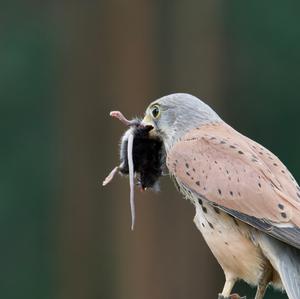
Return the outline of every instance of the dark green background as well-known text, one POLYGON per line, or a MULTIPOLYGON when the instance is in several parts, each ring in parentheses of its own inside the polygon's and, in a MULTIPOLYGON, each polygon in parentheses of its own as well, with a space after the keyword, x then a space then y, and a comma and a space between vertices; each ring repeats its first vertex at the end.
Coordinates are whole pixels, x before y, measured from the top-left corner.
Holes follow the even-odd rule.
MULTIPOLYGON (((101 188, 101 181, 118 160, 118 139, 125 128, 108 118, 109 110, 118 109, 130 117, 141 114, 151 100, 172 92, 189 92, 201 98, 216 109, 221 116, 238 130, 266 146, 279 156, 296 177, 300 177, 300 164, 298 160, 300 145, 298 136, 300 101, 299 80, 300 50, 300 4, 295 1, 152 1, 148 0, 78 1, 34 1, 2 3, 0 13, 0 128, 1 132, 0 163, 1 191, 0 212, 1 234, 0 261, 0 298, 87 298, 152 298, 216 298, 224 280, 222 272, 192 222, 193 208, 176 193, 168 179, 163 180, 161 194, 137 194, 137 226, 135 232, 130 232, 127 179, 117 179, 106 189, 101 188)), ((241 293, 254 296, 254 289, 240 283, 235 290, 241 293)), ((266 298, 287 298, 282 294, 268 291, 266 298)))

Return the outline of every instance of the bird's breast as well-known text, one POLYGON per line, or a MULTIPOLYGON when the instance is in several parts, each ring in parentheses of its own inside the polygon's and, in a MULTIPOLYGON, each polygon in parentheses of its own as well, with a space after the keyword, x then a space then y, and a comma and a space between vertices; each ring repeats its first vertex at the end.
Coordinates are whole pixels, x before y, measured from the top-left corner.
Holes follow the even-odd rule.
POLYGON ((235 278, 239 278, 244 280, 251 284, 256 285, 262 272, 262 268, 265 262, 265 258, 262 254, 260 248, 254 243, 255 231, 249 226, 237 220, 231 216, 223 212, 218 208, 210 205, 207 201, 193 198, 193 200, 196 210, 194 221, 197 227, 201 232, 209 247, 223 269, 225 273, 231 275, 235 278))

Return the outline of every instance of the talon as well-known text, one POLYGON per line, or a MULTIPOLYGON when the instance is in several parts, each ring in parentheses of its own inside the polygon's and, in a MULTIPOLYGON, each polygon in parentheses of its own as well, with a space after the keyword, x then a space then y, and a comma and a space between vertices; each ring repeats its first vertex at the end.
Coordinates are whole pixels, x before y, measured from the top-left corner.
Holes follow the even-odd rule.
POLYGON ((237 294, 231 294, 229 298, 232 299, 246 299, 246 296, 241 297, 237 294))
POLYGON ((218 297, 218 299, 246 299, 246 296, 241 297, 237 294, 231 294, 229 297, 225 297, 221 294, 219 294, 218 297))

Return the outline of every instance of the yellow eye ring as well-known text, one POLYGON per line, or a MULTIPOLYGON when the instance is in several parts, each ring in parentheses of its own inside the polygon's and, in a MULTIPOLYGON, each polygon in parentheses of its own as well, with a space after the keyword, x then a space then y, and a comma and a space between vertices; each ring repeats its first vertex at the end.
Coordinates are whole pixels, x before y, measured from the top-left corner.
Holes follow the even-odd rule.
POLYGON ((151 107, 151 114, 154 119, 157 119, 160 115, 160 109, 158 105, 155 105, 151 107))

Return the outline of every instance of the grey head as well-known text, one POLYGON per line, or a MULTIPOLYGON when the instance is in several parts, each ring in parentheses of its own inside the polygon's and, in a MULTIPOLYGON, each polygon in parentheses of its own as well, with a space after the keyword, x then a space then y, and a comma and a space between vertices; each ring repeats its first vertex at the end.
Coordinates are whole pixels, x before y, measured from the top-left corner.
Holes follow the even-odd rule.
POLYGON ((196 97, 185 93, 177 93, 165 96, 156 100, 149 105, 146 111, 143 123, 154 127, 153 132, 161 137, 164 143, 167 152, 177 140, 190 130, 205 124, 216 122, 222 122, 222 120, 212 108, 196 97))

